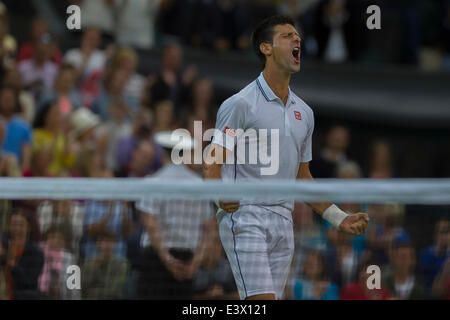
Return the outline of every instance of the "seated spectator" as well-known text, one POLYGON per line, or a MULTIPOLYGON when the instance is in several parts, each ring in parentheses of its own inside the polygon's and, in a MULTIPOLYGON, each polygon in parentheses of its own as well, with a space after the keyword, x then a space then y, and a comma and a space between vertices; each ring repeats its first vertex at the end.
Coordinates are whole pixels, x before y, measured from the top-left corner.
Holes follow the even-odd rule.
POLYGON ((352 248, 352 237, 349 235, 339 231, 335 245, 329 246, 327 254, 328 265, 331 266, 330 271, 330 277, 331 281, 341 287, 349 283, 353 282, 357 272, 357 269, 360 257, 358 253, 352 248))
POLYGON ((169 100, 159 101, 159 102, 155 103, 153 110, 154 110, 154 119, 153 132, 155 133, 174 130, 177 127, 175 121, 175 107, 172 101, 169 100))
POLYGON ((60 68, 59 72, 56 78, 54 90, 49 96, 43 98, 43 101, 47 100, 51 98, 56 100, 59 107, 62 115, 66 115, 82 106, 81 97, 79 93, 75 87, 75 77, 76 69, 71 65, 67 64, 63 64, 60 68))
POLYGON ((59 200, 53 201, 42 201, 36 210, 40 228, 44 233, 48 231, 50 227, 57 226, 65 231, 65 234, 70 234, 70 241, 66 241, 65 244, 64 249, 71 253, 77 260, 79 253, 79 242, 82 237, 83 233, 84 205, 83 201, 59 200))
POLYGON ((127 260, 114 255, 114 249, 116 246, 116 236, 112 231, 106 228, 98 229, 95 237, 97 249, 97 254, 87 259, 83 264, 81 269, 82 271, 81 279, 82 295, 83 299, 88 299, 101 300, 120 299, 124 296, 129 266, 127 260))
MULTIPOLYGON (((195 81, 192 86, 190 103, 189 106, 189 111, 190 115, 194 121, 202 121, 202 127, 204 131, 211 128, 214 128, 215 122, 215 116, 217 112, 217 107, 214 100, 214 91, 212 81, 206 78, 202 78, 195 81)), ((191 134, 193 135, 193 131, 191 134)))
POLYGON ((72 172, 72 176, 76 177, 95 178, 112 178, 113 176, 112 171, 108 170, 105 163, 103 156, 95 149, 91 148, 81 149, 78 153, 76 161, 74 164, 72 172))
POLYGON ((44 243, 41 246, 44 256, 44 264, 43 269, 39 277, 38 284, 39 289, 42 299, 57 300, 79 299, 80 295, 80 291, 76 289, 70 291, 67 286, 67 281, 68 275, 66 271, 69 266, 75 264, 74 256, 67 250, 66 246, 70 241, 70 234, 61 226, 55 225, 51 225, 45 233, 44 243))
POLYGON ((373 143, 370 149, 369 159, 368 176, 369 178, 373 178, 386 179, 395 177, 396 175, 394 168, 392 151, 391 146, 387 141, 378 140, 373 143))
POLYGON ((432 295, 434 298, 450 300, 450 258, 448 259, 447 259, 440 273, 438 273, 433 282, 432 291, 432 295))
POLYGON ((426 298, 424 286, 421 279, 415 272, 416 260, 415 251, 408 240, 405 241, 397 240, 392 251, 391 264, 392 271, 387 273, 383 273, 384 277, 383 286, 389 290, 392 294, 392 298, 407 300, 414 300, 426 298))
POLYGON ((212 220, 205 224, 205 227, 210 234, 208 236, 210 242, 206 250, 204 258, 197 272, 194 277, 194 290, 196 299, 213 299, 222 300, 239 299, 239 296, 230 265, 224 253, 219 236, 217 223, 213 220, 212 220))
MULTIPOLYGON (((116 166, 115 170, 121 171, 127 168, 130 162, 134 151, 141 141, 153 141, 152 132, 152 117, 150 112, 145 109, 140 109, 133 119, 132 129, 129 135, 124 136, 117 141, 116 156, 116 166)), ((154 143, 154 147, 155 151, 154 158, 150 172, 158 170, 161 166, 162 149, 158 144, 154 143)))
POLYGON ((109 71, 105 76, 104 83, 104 87, 99 95, 92 104, 92 111, 100 117, 103 122, 113 117, 112 112, 114 112, 113 108, 116 108, 117 111, 121 113, 121 118, 131 119, 132 117, 139 107, 139 103, 137 100, 126 94, 125 88, 128 78, 127 71, 117 68, 109 71))
POLYGON ((74 140, 73 145, 74 152, 78 154, 85 150, 91 149, 96 150, 97 148, 97 141, 96 130, 100 124, 100 119, 87 108, 80 108, 70 114, 70 120, 72 127, 72 131, 74 140))
POLYGON ((5 266, 6 282, 8 290, 8 295, 9 299, 19 300, 24 299, 28 300, 35 299, 39 299, 38 282, 38 278, 42 270, 44 262, 43 253, 37 244, 30 238, 31 230, 31 225, 30 218, 24 212, 19 209, 15 209, 9 217, 9 226, 7 236, 2 239, 3 243, 4 255, 6 263, 5 266))
POLYGON ((428 291, 431 287, 434 279, 439 272, 442 268, 446 260, 450 258, 450 224, 449 220, 443 219, 436 223, 434 233, 434 244, 422 250, 419 260, 419 267, 425 279, 425 285, 428 291))
POLYGON ((348 284, 341 288, 339 296, 339 300, 386 300, 390 298, 390 292, 382 286, 380 289, 372 288, 374 289, 369 289, 367 285, 367 281, 370 275, 367 271, 367 268, 371 265, 379 265, 376 260, 371 260, 370 253, 368 253, 367 257, 363 258, 359 269, 359 279, 355 282, 348 284))
MULTIPOLYGON (((26 60, 31 59, 34 55, 35 48, 37 47, 41 37, 45 34, 49 33, 48 23, 44 19, 37 17, 31 23, 30 40, 21 45, 19 52, 17 56, 17 62, 19 63, 26 60)), ((56 46, 52 46, 50 56, 52 62, 58 65, 62 63, 62 55, 60 51, 56 46)))
POLYGON ((49 173, 54 176, 68 175, 75 160, 75 155, 72 149, 72 142, 69 136, 69 129, 68 124, 64 123, 62 118, 60 109, 56 101, 52 100, 45 103, 40 109, 36 116, 33 126, 34 127, 33 148, 34 152, 43 150, 50 151, 52 160, 49 170, 49 173))
POLYGON ((21 79, 20 74, 17 67, 10 67, 6 72, 3 78, 3 86, 8 87, 15 88, 18 93, 18 104, 22 110, 16 110, 20 113, 16 114, 28 124, 31 124, 34 120, 36 104, 33 95, 27 90, 22 87, 21 79))
MULTIPOLYGON (((21 171, 17 163, 17 160, 15 156, 6 152, 0 149, 0 177, 17 177, 21 176, 21 171)), ((6 122, 0 117, 0 145, 4 144, 3 143, 6 131, 6 122)))
POLYGON ((371 204, 368 213, 371 218, 373 217, 372 223, 366 233, 366 246, 380 263, 387 265, 389 264, 389 259, 393 246, 394 240, 402 237, 406 239, 410 239, 403 227, 403 222, 405 211, 404 205, 396 204, 391 204, 375 205, 371 204))
POLYGON ((82 242, 80 246, 82 258, 91 258, 97 255, 99 247, 95 245, 95 240, 98 233, 101 233, 104 228, 107 228, 113 232, 114 232, 115 236, 113 251, 114 256, 118 258, 126 258, 126 240, 132 233, 133 229, 133 225, 129 203, 125 201, 106 201, 90 200, 85 202, 84 212, 84 230, 82 242))
POLYGON ((325 144, 316 158, 311 161, 311 171, 314 177, 321 178, 336 178, 336 168, 338 164, 347 160, 347 153, 346 155, 350 140, 350 134, 348 129, 345 126, 338 125, 331 127, 327 133, 325 144))
POLYGON ((22 171, 29 169, 30 165, 32 132, 30 126, 17 115, 20 112, 17 98, 17 92, 15 87, 5 85, 0 90, 0 116, 3 117, 6 122, 6 131, 2 146, 2 151, 9 152, 15 156, 22 171))
POLYGON ((111 69, 117 69, 124 70, 127 76, 127 81, 125 85, 124 94, 129 97, 134 99, 138 102, 141 102, 146 81, 145 77, 140 74, 136 71, 138 64, 138 56, 136 52, 133 48, 129 47, 125 47, 117 50, 111 59, 111 69))
POLYGON ((152 168, 155 162, 155 143, 150 140, 142 140, 135 148, 132 153, 131 159, 127 166, 123 168, 115 175, 118 177, 127 177, 142 178, 154 172, 152 168))
POLYGON ((85 27, 83 31, 80 47, 71 49, 67 51, 64 57, 64 62, 73 65, 76 69, 75 79, 77 80, 82 98, 82 104, 89 108, 100 91, 101 83, 101 78, 105 64, 106 58, 104 52, 99 49, 101 38, 101 33, 99 29, 94 27, 85 27))
POLYGON ((50 94, 53 90, 54 86, 54 82, 58 72, 58 65, 50 60, 51 49, 53 39, 50 34, 43 34, 38 40, 33 51, 33 55, 30 59, 24 60, 18 64, 18 68, 23 86, 32 92, 37 102, 43 97, 50 94))
POLYGON ((195 68, 191 67, 187 68, 183 73, 181 70, 183 59, 183 52, 180 46, 174 43, 169 43, 164 47, 161 62, 161 68, 156 77, 155 81, 150 89, 151 93, 152 105, 159 101, 166 100, 171 100, 177 109, 181 106, 181 103, 187 99, 189 93, 189 89, 193 81, 196 74, 195 68))
POLYGON ((306 256, 304 263, 304 267, 302 275, 294 280, 293 297, 296 300, 337 300, 339 295, 339 288, 336 284, 331 282, 327 273, 324 255, 316 250, 311 250, 306 256))

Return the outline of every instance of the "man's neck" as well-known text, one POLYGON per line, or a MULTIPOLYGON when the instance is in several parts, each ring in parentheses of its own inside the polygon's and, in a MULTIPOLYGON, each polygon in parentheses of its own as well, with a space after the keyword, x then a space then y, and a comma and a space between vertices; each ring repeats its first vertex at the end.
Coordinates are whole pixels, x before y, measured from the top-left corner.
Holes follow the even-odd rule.
POLYGON ((281 99, 284 105, 286 104, 288 98, 289 92, 289 85, 291 76, 290 73, 286 73, 275 68, 267 65, 263 72, 263 75, 265 80, 275 95, 281 99))

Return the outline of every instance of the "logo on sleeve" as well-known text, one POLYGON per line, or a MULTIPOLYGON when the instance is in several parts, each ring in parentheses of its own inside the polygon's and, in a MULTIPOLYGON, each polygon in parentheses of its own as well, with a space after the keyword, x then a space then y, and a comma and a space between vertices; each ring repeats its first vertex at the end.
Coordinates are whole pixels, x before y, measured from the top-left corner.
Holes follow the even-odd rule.
POLYGON ((223 131, 225 134, 231 137, 235 137, 236 133, 234 129, 232 129, 227 126, 226 126, 223 131))
POLYGON ((295 118, 298 120, 302 120, 301 113, 298 111, 294 111, 295 118))

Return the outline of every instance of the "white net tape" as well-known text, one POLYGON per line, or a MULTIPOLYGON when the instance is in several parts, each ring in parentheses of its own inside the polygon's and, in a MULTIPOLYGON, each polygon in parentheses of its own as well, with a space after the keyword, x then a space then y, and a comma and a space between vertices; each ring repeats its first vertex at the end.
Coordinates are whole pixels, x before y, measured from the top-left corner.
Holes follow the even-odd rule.
POLYGON ((138 200, 144 198, 175 199, 228 200, 252 199, 259 200, 282 199, 309 202, 313 202, 326 200, 338 202, 383 203, 394 202, 408 204, 450 204, 450 179, 399 179, 379 180, 365 179, 353 180, 319 179, 312 181, 288 181, 284 180, 262 181, 239 181, 238 183, 217 181, 196 181, 145 179, 119 178, 111 179, 64 178, 0 178, 0 199, 98 199, 121 200, 138 200))

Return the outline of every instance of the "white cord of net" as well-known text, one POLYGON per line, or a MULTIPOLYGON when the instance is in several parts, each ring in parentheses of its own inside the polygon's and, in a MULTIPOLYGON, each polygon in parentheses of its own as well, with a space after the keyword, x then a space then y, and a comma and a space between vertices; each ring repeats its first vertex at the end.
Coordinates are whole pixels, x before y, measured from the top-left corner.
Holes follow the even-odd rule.
POLYGON ((335 202, 380 203, 394 202, 408 204, 450 204, 450 179, 397 179, 381 180, 363 179, 355 180, 317 179, 313 181, 298 180, 294 181, 278 180, 226 182, 214 180, 161 180, 154 178, 137 179, 133 178, 97 179, 83 178, 0 178, 0 199, 86 199, 109 200, 138 200, 147 198, 197 200, 251 200, 268 202, 281 199, 308 202, 316 202, 328 200, 335 202))

